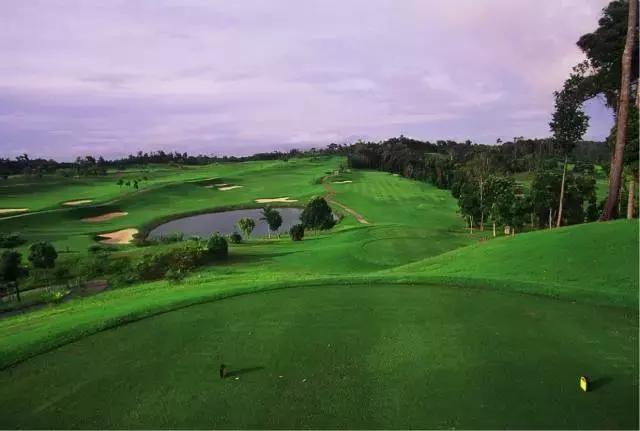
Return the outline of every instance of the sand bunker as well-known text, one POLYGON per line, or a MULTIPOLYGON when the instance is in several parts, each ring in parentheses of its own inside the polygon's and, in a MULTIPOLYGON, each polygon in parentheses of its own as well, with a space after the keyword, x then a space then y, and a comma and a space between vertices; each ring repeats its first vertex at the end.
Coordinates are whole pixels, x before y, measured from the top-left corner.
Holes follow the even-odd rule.
POLYGON ((231 186, 219 187, 218 190, 223 191, 233 190, 234 189, 241 188, 244 186, 235 185, 231 186))
POLYGON ((229 186, 229 184, 223 183, 219 183, 215 184, 205 185, 204 188, 210 189, 218 187, 218 188, 222 187, 229 186))
POLYGON ((63 205, 72 206, 80 205, 92 202, 92 200, 90 199, 83 199, 85 200, 80 200, 70 201, 64 202, 63 205))
POLYGON ((288 197, 283 197, 279 198, 264 198, 256 199, 255 202, 260 203, 270 203, 274 202, 287 203, 296 202, 299 200, 291 199, 288 197))
POLYGON ((100 215, 99 216, 89 217, 81 219, 82 221, 87 222, 99 222, 108 221, 112 219, 124 216, 128 214, 127 212, 123 212, 119 211, 120 212, 112 212, 100 215))
POLYGON ((5 214, 9 213, 22 212, 28 211, 28 208, 0 208, 0 214, 5 214))
POLYGON ((345 180, 343 181, 338 181, 332 182, 335 184, 341 184, 352 183, 352 180, 345 180))
POLYGON ((129 228, 109 233, 101 234, 98 236, 105 239, 100 241, 101 243, 106 244, 129 244, 133 240, 133 236, 138 233, 138 230, 134 228, 129 228))

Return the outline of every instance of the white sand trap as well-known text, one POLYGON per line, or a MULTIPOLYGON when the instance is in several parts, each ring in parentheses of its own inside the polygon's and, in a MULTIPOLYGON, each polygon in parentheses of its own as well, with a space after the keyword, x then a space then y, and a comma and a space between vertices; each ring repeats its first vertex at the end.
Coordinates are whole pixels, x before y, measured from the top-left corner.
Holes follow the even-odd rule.
POLYGON ((134 228, 129 228, 109 233, 101 234, 98 236, 105 239, 100 241, 101 243, 108 244, 129 244, 133 240, 133 236, 138 233, 138 230, 134 228))
POLYGON ((70 201, 64 202, 63 205, 72 206, 80 205, 92 202, 92 200, 90 199, 83 199, 85 200, 80 200, 70 201))
POLYGON ((350 180, 346 180, 342 181, 338 181, 332 182, 335 184, 342 184, 351 183, 354 181, 350 180))
POLYGON ((14 213, 17 212, 24 212, 28 211, 28 208, 0 208, 0 214, 14 213))
POLYGON ((229 186, 229 184, 223 183, 217 183, 219 184, 215 184, 205 185, 204 188, 210 189, 218 187, 218 188, 221 187, 229 186))
POLYGON ((218 190, 223 191, 233 190, 234 189, 241 188, 244 186, 235 185, 231 186, 219 187, 218 190))
POLYGON ((260 203, 270 203, 274 202, 287 203, 296 202, 299 200, 291 199, 288 197, 283 197, 279 198, 264 198, 256 199, 255 202, 260 203))
POLYGON ((113 212, 100 215, 99 216, 89 217, 81 219, 82 221, 87 222, 99 222, 108 221, 112 219, 124 216, 128 214, 127 212, 123 212, 119 211, 121 212, 113 212))

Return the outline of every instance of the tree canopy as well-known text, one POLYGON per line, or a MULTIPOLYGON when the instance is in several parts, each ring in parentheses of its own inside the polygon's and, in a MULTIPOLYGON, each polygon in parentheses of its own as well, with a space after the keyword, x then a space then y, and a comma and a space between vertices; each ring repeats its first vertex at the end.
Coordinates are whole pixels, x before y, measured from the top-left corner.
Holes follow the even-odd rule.
POLYGON ((30 246, 30 251, 28 259, 34 267, 39 268, 53 268, 58 255, 53 245, 48 242, 36 242, 30 246))
POLYGON ((313 197, 307 204, 300 216, 300 220, 305 227, 310 229, 321 230, 331 229, 336 224, 330 207, 323 197, 313 197))
MULTIPOLYGON (((584 100, 589 99, 599 94, 604 95, 607 105, 615 111, 621 82, 621 61, 627 32, 628 0, 616 0, 611 2, 604 8, 596 30, 581 36, 577 42, 578 47, 588 56, 586 61, 576 66, 575 71, 583 78, 580 84, 584 100)), ((638 38, 636 38, 633 53, 631 75, 631 83, 638 82, 638 38)), ((636 18, 636 35, 638 32, 638 24, 636 18)))
POLYGON ((272 231, 274 232, 278 230, 282 224, 282 218, 279 212, 275 209, 267 205, 261 212, 262 215, 261 220, 266 221, 269 229, 269 237, 272 231))
POLYGON ((244 233, 246 237, 250 237, 253 230, 254 230, 255 226, 255 222, 252 218, 246 217, 244 217, 239 220, 237 224, 240 230, 244 233))

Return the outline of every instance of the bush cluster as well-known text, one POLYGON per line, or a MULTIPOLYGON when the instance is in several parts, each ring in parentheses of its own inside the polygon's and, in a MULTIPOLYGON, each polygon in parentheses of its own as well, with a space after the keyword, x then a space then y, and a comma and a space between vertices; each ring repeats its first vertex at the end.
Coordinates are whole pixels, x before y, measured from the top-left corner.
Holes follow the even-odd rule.
POLYGON ((304 237, 304 225, 302 224, 296 224, 291 227, 289 233, 290 234, 290 238, 294 241, 301 241, 304 237))
POLYGON ((201 247, 199 243, 188 243, 180 247, 170 250, 154 254, 148 254, 143 256, 137 263, 135 267, 135 272, 139 280, 147 281, 161 279, 170 272, 172 276, 176 273, 183 274, 207 262, 209 256, 206 250, 201 247))
POLYGON ((153 254, 146 254, 135 264, 135 271, 136 277, 140 280, 147 281, 160 279, 165 277, 173 281, 178 281, 182 279, 186 273, 213 260, 225 258, 228 256, 228 244, 225 238, 218 234, 214 234, 207 241, 204 248, 202 242, 195 241, 191 241, 173 249, 153 254))
POLYGON ((0 233, 0 248, 13 248, 17 247, 26 243, 26 239, 25 239, 18 233, 0 233))
POLYGON ((238 244, 241 243, 242 239, 242 236, 237 232, 233 232, 229 237, 230 242, 234 244, 238 244))
POLYGON ((208 253, 212 258, 217 259, 225 259, 228 255, 228 244, 225 238, 218 233, 216 233, 209 238, 206 245, 208 253))
POLYGON ((184 240, 184 234, 181 232, 173 232, 175 233, 171 233, 164 235, 163 235, 158 238, 158 242, 163 244, 167 244, 181 242, 184 240))

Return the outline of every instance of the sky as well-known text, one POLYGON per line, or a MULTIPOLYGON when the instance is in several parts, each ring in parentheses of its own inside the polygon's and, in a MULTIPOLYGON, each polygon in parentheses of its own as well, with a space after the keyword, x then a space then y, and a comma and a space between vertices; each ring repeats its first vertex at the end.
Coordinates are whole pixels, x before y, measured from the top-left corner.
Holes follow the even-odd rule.
MULTIPOLYGON (((451 139, 488 143, 520 137, 549 137, 548 125, 553 107, 553 91, 560 88, 573 66, 585 58, 575 44, 580 35, 593 31, 606 0, 264 0, 221 1, 205 0, 4 0, 0 2, 0 157, 13 157, 22 153, 66 161, 85 154, 119 157, 138 151, 173 150, 198 154, 244 154, 351 142, 360 139, 377 141, 402 134, 424 140, 451 139)), ((585 107, 592 120, 586 139, 604 139, 612 124, 612 113, 597 99, 585 107)))

